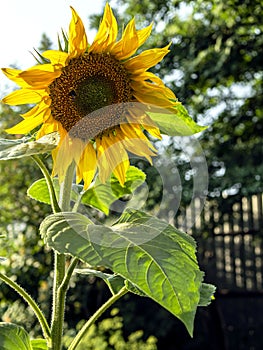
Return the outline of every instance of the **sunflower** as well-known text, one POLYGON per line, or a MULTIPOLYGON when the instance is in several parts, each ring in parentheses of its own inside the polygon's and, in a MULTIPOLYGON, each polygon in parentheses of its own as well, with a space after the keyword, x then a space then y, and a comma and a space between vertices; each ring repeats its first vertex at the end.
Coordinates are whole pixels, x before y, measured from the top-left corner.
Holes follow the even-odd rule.
POLYGON ((76 183, 83 181, 86 190, 89 186, 98 170, 100 181, 105 182, 112 172, 123 186, 125 180, 125 176, 130 164, 128 153, 147 158, 151 163, 151 157, 157 154, 155 149, 145 134, 145 130, 154 137, 161 138, 159 129, 142 106, 152 105, 168 109, 174 108, 177 103, 174 93, 165 86, 162 80, 148 70, 162 60, 169 51, 169 47, 149 49, 135 56, 136 51, 147 39, 151 33, 152 25, 136 31, 134 18, 129 22, 123 32, 121 38, 117 41, 118 29, 117 22, 110 6, 106 4, 103 17, 93 43, 89 45, 82 20, 72 7, 72 17, 69 27, 68 37, 64 35, 66 46, 65 51, 59 44, 59 50, 48 50, 42 53, 45 63, 36 65, 24 71, 16 69, 2 68, 5 75, 21 87, 4 98, 3 102, 10 105, 35 104, 33 108, 21 116, 24 120, 6 131, 12 134, 26 134, 39 126, 36 139, 53 132, 58 132, 60 137, 59 143, 52 153, 53 161, 53 176, 58 175, 60 182, 64 179, 68 167, 74 161, 76 165, 76 183))

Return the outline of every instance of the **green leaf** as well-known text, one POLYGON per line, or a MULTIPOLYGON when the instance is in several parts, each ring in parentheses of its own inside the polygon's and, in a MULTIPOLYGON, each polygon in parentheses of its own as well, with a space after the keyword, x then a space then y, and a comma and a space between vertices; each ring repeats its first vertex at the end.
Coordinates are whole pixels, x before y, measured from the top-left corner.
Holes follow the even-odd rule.
POLYGON ((98 178, 93 187, 92 187, 86 191, 82 198, 82 203, 93 207, 103 212, 107 215, 109 214, 109 209, 112 203, 125 195, 133 193, 137 187, 141 185, 145 181, 146 175, 142 171, 135 167, 131 166, 128 170, 126 174, 126 180, 124 186, 122 187, 116 177, 112 174, 111 178, 103 185, 98 178))
POLYGON ((163 113, 149 112, 147 110, 147 113, 151 118, 158 126, 163 134, 166 134, 170 136, 189 136, 202 131, 208 127, 200 126, 196 123, 190 116, 185 108, 182 104, 178 104, 175 108, 175 113, 170 112, 165 110, 163 113))
POLYGON ((130 209, 124 213, 118 222, 111 227, 91 224, 85 216, 77 213, 60 213, 49 216, 41 224, 40 231, 46 242, 58 252, 70 254, 93 266, 105 266, 129 281, 142 292, 157 302, 176 316, 184 323, 192 336, 193 330, 193 321, 200 298, 200 292, 203 274, 199 269, 195 253, 196 247, 195 241, 188 235, 160 220, 142 212, 130 209))
MULTIPOLYGON (((145 181, 146 175, 142 171, 135 167, 131 166, 128 170, 126 176, 126 181, 123 188, 117 179, 114 175, 104 184, 103 184, 97 179, 93 186, 83 194, 81 200, 83 204, 91 206, 103 212, 107 215, 109 214, 109 207, 114 202, 125 195, 130 194, 145 181)), ((50 204, 50 197, 47 185, 46 180, 43 178, 34 182, 27 190, 27 195, 31 198, 43 203, 50 204)), ((82 186, 74 184, 71 195, 71 200, 76 201, 78 196, 81 195, 82 186)), ((54 187, 58 198, 59 190, 59 183, 57 178, 53 178, 54 187)))
POLYGON ((213 285, 205 283, 202 283, 200 291, 200 298, 198 306, 208 306, 214 298, 214 296, 213 296, 216 290, 216 287, 213 285))
POLYGON ((0 160, 7 160, 25 157, 30 156, 36 154, 47 153, 53 150, 57 146, 59 138, 58 133, 55 132, 48 135, 46 135, 36 141, 32 141, 32 138, 26 137, 16 140, 0 139, 0 160))
POLYGON ((141 291, 133 284, 129 281, 124 279, 124 278, 119 275, 115 274, 107 274, 97 270, 82 268, 84 269, 75 269, 75 272, 81 274, 92 275, 97 277, 103 279, 108 286, 112 293, 112 294, 116 294, 125 286, 131 292, 138 295, 142 296, 146 296, 146 294, 141 291))
POLYGON ((101 271, 87 268, 82 268, 84 269, 75 269, 75 272, 80 274, 91 275, 103 279, 108 286, 112 294, 117 294, 120 290, 120 289, 124 287, 124 279, 120 276, 118 275, 105 273, 101 271))
POLYGON ((29 337, 28 333, 20 326, 16 325, 12 323, 7 323, 1 322, 0 325, 0 349, 3 350, 32 350, 32 348, 29 337))
MULTIPOLYGON (((49 204, 50 205, 51 204, 50 200, 50 196, 47 184, 45 179, 41 178, 33 183, 28 189, 27 191, 27 195, 31 198, 43 203, 49 204)), ((58 179, 54 177, 53 182, 54 188, 57 194, 57 198, 58 198, 59 192, 59 186, 58 179)))
POLYGON ((46 340, 42 339, 33 339, 35 340, 31 340, 31 345, 33 350, 48 350, 48 348, 46 340))
POLYGON ((125 280, 125 285, 128 290, 134 294, 145 297, 148 296, 137 287, 134 284, 127 280, 125 280))

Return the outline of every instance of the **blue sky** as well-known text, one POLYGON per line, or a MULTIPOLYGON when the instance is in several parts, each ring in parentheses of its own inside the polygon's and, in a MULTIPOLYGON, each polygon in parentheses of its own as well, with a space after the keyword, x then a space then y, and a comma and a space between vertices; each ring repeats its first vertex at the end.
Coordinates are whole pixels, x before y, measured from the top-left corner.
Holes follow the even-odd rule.
MULTIPOLYGON (((57 33, 60 33, 62 27, 67 32, 71 16, 70 6, 73 6, 83 20, 88 36, 89 42, 94 38, 94 32, 89 31, 88 15, 96 13, 101 13, 104 4, 104 0, 46 0, 42 1, 34 0, 1 0, 0 7, 0 67, 8 67, 12 64, 16 64, 20 69, 25 69, 35 64, 35 60, 30 53, 34 47, 38 47, 42 34, 45 32, 55 45, 57 42, 57 33)), ((0 72, 0 97, 8 84, 10 85, 9 80, 0 72)))

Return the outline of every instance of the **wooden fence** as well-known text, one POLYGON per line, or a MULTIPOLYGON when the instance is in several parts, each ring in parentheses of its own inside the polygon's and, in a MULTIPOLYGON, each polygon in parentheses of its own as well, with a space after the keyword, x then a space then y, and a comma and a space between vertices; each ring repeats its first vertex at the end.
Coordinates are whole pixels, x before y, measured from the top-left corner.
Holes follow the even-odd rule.
POLYGON ((202 204, 198 198, 192 201, 192 205, 174 219, 174 225, 188 232, 194 236, 198 243, 198 254, 201 267, 206 272, 207 280, 212 283, 216 284, 219 290, 244 291, 263 291, 263 194, 261 193, 247 197, 230 197, 222 201, 210 200, 206 201, 201 214, 202 204))

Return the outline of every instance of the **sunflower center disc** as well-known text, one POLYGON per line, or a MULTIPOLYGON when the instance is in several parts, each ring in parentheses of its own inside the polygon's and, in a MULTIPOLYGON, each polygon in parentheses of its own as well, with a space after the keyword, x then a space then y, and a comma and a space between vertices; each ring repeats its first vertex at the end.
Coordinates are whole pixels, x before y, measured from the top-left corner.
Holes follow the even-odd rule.
POLYGON ((131 93, 130 80, 122 64, 108 54, 97 54, 89 53, 70 60, 67 66, 63 68, 60 77, 54 80, 49 87, 51 100, 51 110, 53 118, 61 123, 65 130, 69 132, 72 136, 86 140, 94 138, 100 134, 117 125, 121 122, 124 111, 123 103, 131 101, 131 93))
POLYGON ((91 77, 86 80, 82 81, 78 86, 75 92, 76 97, 75 98, 75 102, 76 106, 82 114, 86 115, 90 113, 99 109, 115 103, 115 99, 116 93, 114 86, 111 81, 104 77, 99 75, 97 76, 91 77))

